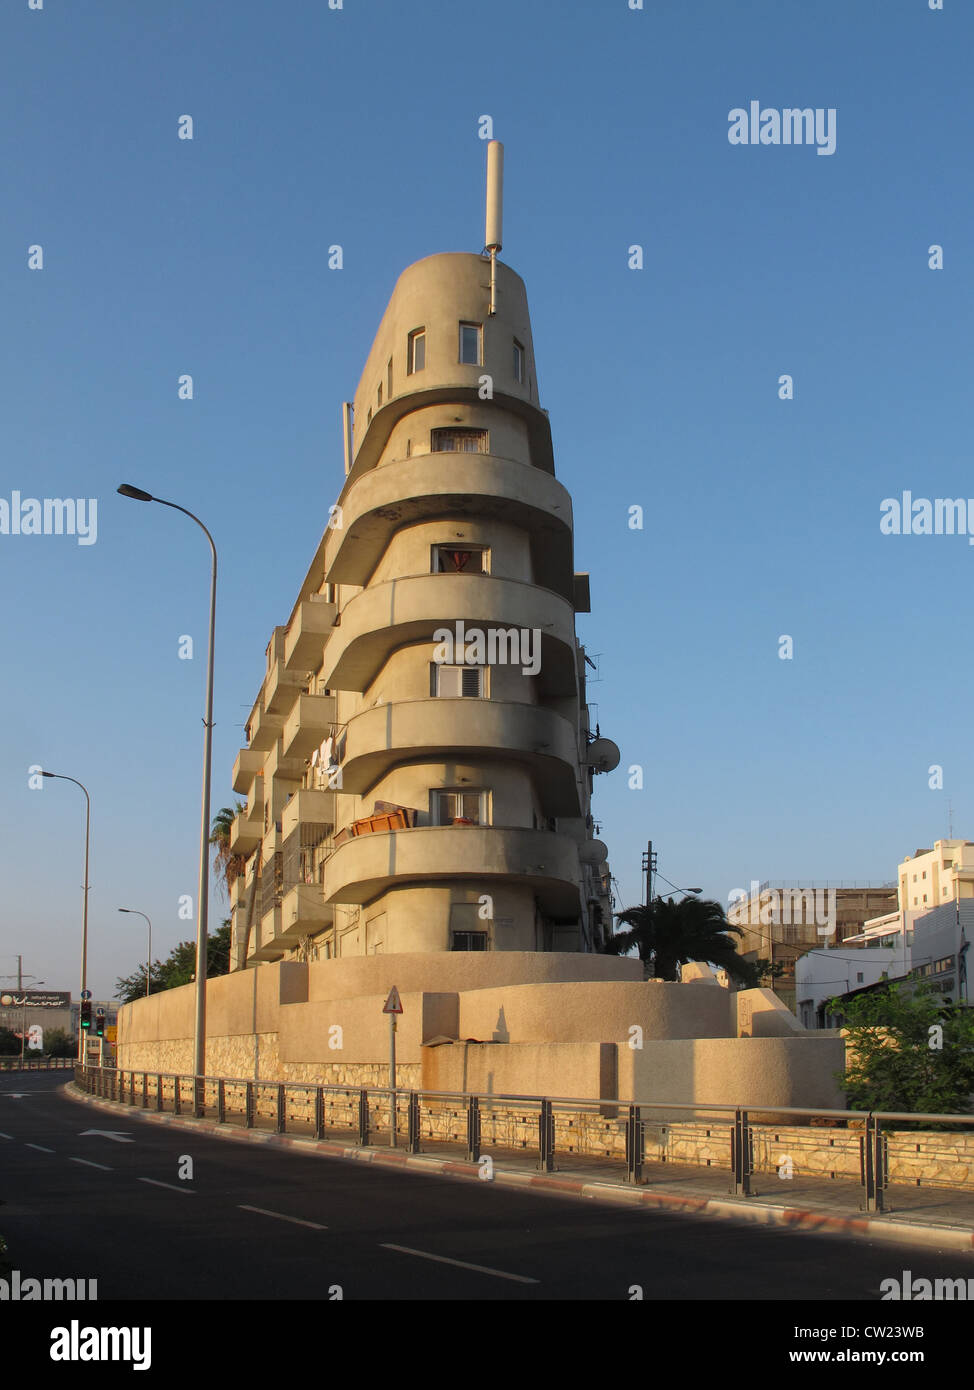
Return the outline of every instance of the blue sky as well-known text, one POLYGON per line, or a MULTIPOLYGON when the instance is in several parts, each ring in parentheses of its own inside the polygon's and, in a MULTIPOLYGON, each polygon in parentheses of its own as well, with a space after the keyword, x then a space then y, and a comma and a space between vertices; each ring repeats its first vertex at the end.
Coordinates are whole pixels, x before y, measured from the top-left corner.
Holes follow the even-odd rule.
POLYGON ((0 535, 4 660, 0 751, 4 881, 0 976, 23 967, 50 987, 78 989, 84 798, 66 782, 28 791, 27 767, 39 764, 86 781, 93 799, 89 981, 100 998, 144 956, 141 919, 118 916, 119 904, 151 915, 157 956, 194 932, 177 914, 179 895, 195 893, 208 559, 204 538, 179 515, 115 497, 124 479, 183 504, 208 522, 220 551, 213 809, 231 801, 230 772, 274 624, 285 620, 343 478, 340 419, 399 271, 427 253, 481 249, 485 153, 477 118, 488 113, 506 150, 504 259, 527 281, 543 404, 551 411, 557 473, 575 498, 577 568, 592 572, 593 612, 578 623, 602 679, 589 688, 603 732, 622 747, 622 769, 597 781, 597 807, 624 905, 639 899, 641 848, 652 837, 666 878, 722 899, 752 878, 889 879, 902 855, 947 834, 949 800, 956 834, 974 838, 969 692, 974 668, 969 622, 974 553, 965 536, 881 536, 880 501, 891 496, 974 496, 969 443, 972 192, 969 176, 971 9, 957 0, 932 13, 925 0, 645 3, 436 2, 219 0, 137 7, 127 0, 5 1, 0 12, 4 197, 0 210, 1 495, 97 498, 98 539, 0 535), (729 145, 728 112, 749 104, 836 109, 837 148, 729 145), (195 636, 198 660, 178 660, 180 635, 195 636), (189 372, 196 399, 177 400, 177 377, 189 372), (329 244, 344 246, 344 270, 328 271, 329 244), (180 115, 193 115, 194 140, 176 139, 180 115), (27 246, 40 244, 44 270, 27 270, 27 246), (794 401, 778 400, 781 374, 794 376, 794 401), (944 246, 944 270, 927 268, 932 243, 944 246), (929 765, 943 765, 944 790, 928 788, 929 765), (644 246, 644 270, 627 267, 631 244, 644 246), (643 790, 626 785, 629 765, 644 767, 643 790), (780 635, 794 638, 794 659, 778 659, 780 635), (629 529, 630 506, 644 507, 644 529, 629 529))

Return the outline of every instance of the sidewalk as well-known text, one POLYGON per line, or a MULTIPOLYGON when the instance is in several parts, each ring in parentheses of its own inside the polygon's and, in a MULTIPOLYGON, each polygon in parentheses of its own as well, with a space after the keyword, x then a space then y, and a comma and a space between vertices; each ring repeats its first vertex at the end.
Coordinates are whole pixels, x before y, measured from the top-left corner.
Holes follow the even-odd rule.
MULTIPOLYGON (((930 1187, 890 1186, 884 1194, 885 1212, 868 1215, 857 1208, 863 1191, 857 1183, 808 1177, 781 1180, 774 1174, 754 1173, 749 1197, 732 1195, 730 1170, 645 1163, 643 1185, 628 1185, 621 1164, 563 1154, 555 1155, 556 1172, 538 1173, 533 1157, 512 1151, 484 1149, 493 1164, 491 1181, 504 1186, 605 1203, 783 1227, 822 1234, 835 1234, 950 1250, 974 1251, 974 1192, 930 1187)), ((461 1146, 425 1141, 426 1152, 413 1154, 381 1144, 360 1146, 349 1133, 318 1141, 296 1133, 278 1134, 266 1128, 247 1129, 240 1121, 221 1124, 213 1118, 196 1119, 89 1096, 70 1083, 62 1091, 72 1100, 110 1113, 235 1141, 291 1148, 303 1154, 385 1165, 424 1175, 482 1182, 484 1168, 465 1159, 461 1146)))

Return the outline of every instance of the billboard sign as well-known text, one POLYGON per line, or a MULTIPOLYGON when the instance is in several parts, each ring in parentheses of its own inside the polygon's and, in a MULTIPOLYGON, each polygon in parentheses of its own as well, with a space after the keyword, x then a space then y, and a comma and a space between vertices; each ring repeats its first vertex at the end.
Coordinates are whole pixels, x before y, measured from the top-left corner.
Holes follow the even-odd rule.
POLYGON ((71 1005, 71 991, 11 990, 0 992, 0 1006, 7 1008, 16 1008, 69 1009, 71 1005))

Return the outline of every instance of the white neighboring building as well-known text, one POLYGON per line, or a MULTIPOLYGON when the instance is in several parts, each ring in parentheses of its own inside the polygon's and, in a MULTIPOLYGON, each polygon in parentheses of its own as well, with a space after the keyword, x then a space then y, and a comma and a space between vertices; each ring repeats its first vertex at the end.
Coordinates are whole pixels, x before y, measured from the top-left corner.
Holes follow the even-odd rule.
POLYGON ((819 1016, 819 1008, 827 1000, 879 982, 885 975, 893 979, 908 974, 910 967, 909 951, 900 935, 893 945, 830 950, 813 950, 800 958, 795 965, 797 1016, 807 1030, 826 1027, 824 1018, 819 1016))
POLYGON ((970 1003, 968 983, 969 944, 974 937, 974 899, 955 898, 921 916, 909 913, 910 929, 903 931, 899 912, 872 921, 860 938, 875 943, 854 949, 815 950, 796 961, 797 1016, 805 1028, 827 1027, 821 1007, 825 1000, 873 985, 883 978, 925 980, 944 996, 945 1002, 970 1003))

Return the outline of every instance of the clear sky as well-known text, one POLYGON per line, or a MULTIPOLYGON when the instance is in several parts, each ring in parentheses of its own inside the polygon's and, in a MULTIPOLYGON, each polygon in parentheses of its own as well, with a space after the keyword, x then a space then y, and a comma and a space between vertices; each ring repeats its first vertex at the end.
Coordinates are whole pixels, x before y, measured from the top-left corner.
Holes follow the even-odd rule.
MULTIPOLYGON (((596 781, 597 808, 624 906, 640 899, 640 851, 652 837, 666 878, 723 900, 751 879, 888 880, 902 856, 948 833, 974 838, 971 736, 973 548, 965 535, 881 535, 880 504, 887 497, 974 498, 970 442, 972 253, 971 86, 974 10, 962 0, 816 0, 647 0, 641 12, 621 0, 415 0, 290 0, 172 0, 154 6, 123 0, 3 0, 0 23, 4 195, 0 207, 1 496, 96 498, 98 540, 0 534, 3 623, 0 976, 23 968, 50 988, 78 988, 84 799, 68 782, 28 790, 28 767, 39 764, 87 783, 92 800, 90 985, 101 998, 144 957, 143 924, 120 904, 152 916, 155 956, 194 933, 177 904, 196 889, 208 559, 204 537, 179 514, 117 498, 123 480, 197 511, 213 532, 220 553, 213 808, 232 802, 230 775, 273 626, 285 620, 343 478, 340 418, 400 269, 431 252, 482 249, 485 151, 477 119, 489 114, 506 150, 504 253, 528 284, 542 401, 551 413, 557 473, 575 498, 576 567, 592 573, 593 610, 578 626, 602 679, 589 688, 603 733, 621 745, 622 768, 596 781), (728 142, 730 110, 834 107, 836 148, 728 142), (194 400, 176 398, 180 374, 193 374, 194 400), (195 638, 196 660, 178 659, 181 635, 195 638), (343 245, 344 269, 328 270, 330 244, 343 245), (778 399, 781 375, 794 377, 794 400, 778 399), (28 247, 40 245, 44 269, 28 269, 28 247), (943 245, 943 270, 927 266, 932 244, 943 245), (644 269, 628 268, 631 245, 643 246, 644 269), (932 764, 943 766, 943 789, 928 787, 932 764), (644 508, 644 529, 630 529, 630 507, 644 508), (195 138, 176 138, 187 113, 195 138)), ((215 894, 211 924, 229 910, 215 894)))

